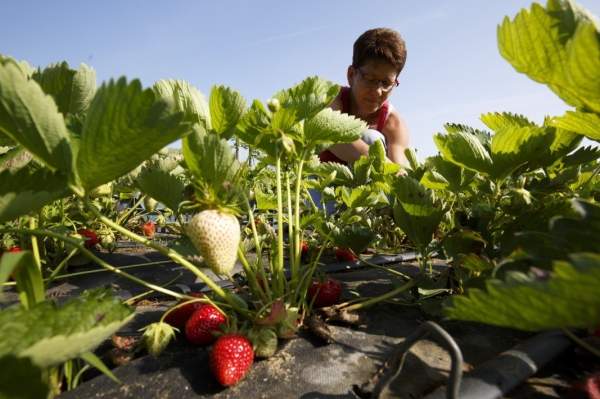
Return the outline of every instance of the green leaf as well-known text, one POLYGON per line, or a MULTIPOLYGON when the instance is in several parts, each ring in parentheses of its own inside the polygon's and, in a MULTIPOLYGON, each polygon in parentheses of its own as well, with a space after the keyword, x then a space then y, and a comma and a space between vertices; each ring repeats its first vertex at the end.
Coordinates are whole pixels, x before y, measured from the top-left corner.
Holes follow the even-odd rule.
POLYGON ((45 288, 41 273, 34 260, 32 252, 28 251, 23 251, 19 253, 8 253, 1 258, 8 258, 7 262, 12 262, 16 263, 15 269, 15 278, 17 282, 17 287, 21 302, 25 308, 31 308, 45 299, 45 288))
POLYGON ((600 115, 594 113, 579 111, 567 111, 565 115, 561 117, 554 117, 549 123, 553 126, 580 134, 584 135, 590 139, 600 142, 600 115))
POLYGON ((353 180, 353 174, 347 165, 342 164, 334 162, 328 162, 324 163, 320 163, 317 169, 317 173, 322 176, 328 176, 335 172, 335 178, 331 183, 335 185, 350 185, 353 180))
POLYGON ((263 151, 269 155, 274 157, 276 154, 276 136, 269 128, 271 121, 270 115, 259 100, 254 100, 250 108, 241 118, 236 128, 236 136, 246 143, 254 147, 263 151))
POLYGON ((35 72, 32 77, 41 87, 45 93, 51 95, 58 107, 58 109, 65 117, 69 114, 75 114, 84 113, 88 109, 96 89, 96 75, 94 70, 82 63, 78 71, 70 68, 67 62, 61 62, 63 63, 53 64, 41 70, 35 72))
POLYGON ((274 97, 280 101, 281 107, 293 109, 299 121, 312 117, 328 106, 332 102, 339 92, 339 86, 331 82, 327 81, 315 76, 307 78, 300 83, 289 89, 278 92, 274 97))
MULTIPOLYGON (((458 192, 466 185, 470 184, 473 176, 472 171, 466 171, 461 167, 453 163, 446 160, 438 155, 439 156, 429 157, 426 161, 426 165, 433 168, 432 172, 436 172, 441 176, 428 176, 426 179, 427 172, 423 177, 426 181, 431 180, 432 184, 441 186, 446 185, 448 186, 441 189, 448 189, 453 192, 458 192)), ((434 187, 428 187, 426 183, 422 180, 420 181, 429 188, 436 188, 434 187)))
POLYGON ((312 147, 320 144, 343 143, 348 143, 357 140, 367 127, 365 123, 361 120, 349 115, 343 114, 341 112, 326 108, 305 122, 304 127, 304 134, 306 145, 312 147))
POLYGON ((36 211, 46 204, 50 202, 68 195, 67 183, 67 179, 59 173, 53 173, 46 169, 39 169, 33 172, 29 167, 25 167, 15 172, 7 170, 0 173, 0 222, 13 220, 20 216, 36 211))
POLYGON ((431 189, 440 190, 446 190, 450 188, 450 184, 446 178, 442 175, 434 170, 427 170, 424 174, 420 181, 421 184, 427 188, 431 189))
POLYGON ((231 147, 225 139, 221 139, 219 135, 212 133, 204 133, 200 130, 196 130, 191 134, 184 138, 182 148, 185 161, 193 175, 199 188, 198 194, 205 200, 212 202, 229 197, 230 198, 238 180, 240 167, 232 152, 231 147))
POLYGON ((434 135, 434 141, 437 147, 444 159, 469 170, 486 174, 490 174, 492 170, 492 159, 482 143, 474 135, 460 131, 456 131, 447 135, 438 134, 434 135))
POLYGON ((230 138, 234 134, 234 129, 246 107, 245 99, 236 91, 224 86, 214 86, 211 91, 210 98, 210 110, 212 129, 226 139, 230 138))
POLYGON ((588 147, 581 147, 571 154, 567 156, 562 160, 565 166, 570 166, 579 165, 587 163, 592 162, 600 158, 600 147, 586 146, 588 147))
POLYGON ((72 82, 72 87, 71 100, 69 106, 69 112, 72 114, 81 114, 86 113, 96 92, 96 73, 94 69, 82 63, 76 72, 72 82))
POLYGON ((101 359, 97 357, 94 353, 90 352, 86 352, 82 354, 81 353, 80 358, 82 359, 91 366, 97 369, 117 384, 121 384, 121 382, 112 372, 102 361, 101 359))
POLYGON ((259 186, 255 186, 255 196, 258 210, 277 210, 277 196, 272 193, 265 193, 259 186))
POLYGON ((42 370, 31 362, 29 358, 19 358, 12 355, 0 356, 0 369, 3 371, 0 374, 0 399, 38 399, 47 397, 49 387, 42 375, 42 370))
POLYGON ((24 75, 15 62, 0 62, 0 131, 24 147, 38 159, 51 169, 66 172, 70 171, 72 156, 70 146, 70 139, 63 117, 52 98, 44 93, 38 84, 24 75))
POLYGON ((485 149, 489 151, 491 142, 491 135, 489 132, 482 130, 473 128, 469 126, 461 124, 447 123, 443 125, 445 129, 449 134, 460 132, 467 133, 473 136, 483 145, 485 149))
POLYGON ((457 264, 466 269, 472 272, 480 273, 493 270, 494 264, 488 260, 488 259, 473 253, 463 254, 458 255, 457 260, 457 264))
POLYGON ((536 125, 525 117, 521 115, 504 112, 502 113, 492 113, 482 114, 480 118, 484 124, 492 130, 496 132, 509 128, 532 127, 536 125))
POLYGON ((387 163, 385 149, 383 143, 378 139, 376 142, 369 146, 368 157, 372 163, 373 168, 379 173, 382 174, 385 172, 385 164, 387 163))
POLYGON ((332 241, 336 246, 351 249, 357 254, 363 252, 376 237, 376 233, 369 227, 353 224, 355 225, 348 226, 342 229, 333 231, 332 241))
POLYGON ((462 229, 445 235, 443 242, 443 247, 447 257, 449 258, 456 259, 462 254, 479 253, 485 248, 486 242, 478 232, 466 229, 462 229))
POLYGON ((139 81, 135 80, 128 84, 124 77, 115 82, 113 80, 101 86, 94 98, 85 121, 77 162, 77 170, 84 188, 89 190, 115 179, 129 172, 166 145, 191 132, 191 123, 195 122, 177 110, 177 105, 171 100, 165 97, 159 97, 150 89, 143 90, 139 81))
POLYGON ((600 42, 594 22, 576 7, 573 2, 550 0, 546 9, 534 2, 530 10, 522 10, 512 21, 507 17, 498 28, 498 44, 501 55, 518 71, 524 73, 534 80, 545 84, 568 104, 578 108, 586 108, 600 113, 600 42))
POLYGON ((148 167, 142 169, 136 180, 137 185, 143 193, 153 198, 162 203, 175 212, 177 212, 179 205, 183 200, 183 193, 185 184, 182 179, 170 173, 167 169, 163 169, 156 167, 148 167))
POLYGON ((492 137, 491 152, 493 163, 493 168, 492 175, 498 178, 507 176, 514 170, 524 164, 530 164, 532 169, 539 167, 540 163, 545 162, 549 164, 555 161, 548 159, 548 150, 555 139, 554 129, 548 129, 535 126, 526 126, 524 127, 509 127, 499 131, 492 137))
POLYGON ((83 293, 79 298, 73 299, 58 308, 53 302, 42 302, 31 308, 13 307, 0 311, 0 334, 3 338, 0 342, 0 356, 13 355, 20 357, 29 357, 38 367, 47 367, 59 364, 67 360, 72 359, 92 350, 131 319, 132 315, 132 309, 125 305, 106 291, 99 290, 83 293))
POLYGON ((186 81, 178 80, 159 80, 154 84, 152 88, 158 97, 166 99, 166 101, 174 103, 176 110, 185 114, 187 120, 195 121, 199 123, 207 129, 211 129, 211 123, 209 106, 207 101, 203 94, 195 87, 186 81))
POLYGON ((444 312, 452 319, 473 321, 530 331, 535 331, 559 328, 578 328, 597 327, 600 323, 600 297, 597 292, 600 285, 600 254, 587 254, 573 254, 570 262, 559 261, 555 263, 553 274, 548 280, 504 283, 496 280, 487 281, 487 291, 471 289, 467 296, 454 297, 450 306, 444 312))
POLYGON ((393 190, 396 199, 393 210, 394 215, 394 219, 400 228, 417 247, 422 251, 431 242, 434 231, 438 226, 445 211, 444 210, 441 203, 437 200, 431 191, 427 189, 412 178, 403 176, 399 176, 394 182, 393 190))

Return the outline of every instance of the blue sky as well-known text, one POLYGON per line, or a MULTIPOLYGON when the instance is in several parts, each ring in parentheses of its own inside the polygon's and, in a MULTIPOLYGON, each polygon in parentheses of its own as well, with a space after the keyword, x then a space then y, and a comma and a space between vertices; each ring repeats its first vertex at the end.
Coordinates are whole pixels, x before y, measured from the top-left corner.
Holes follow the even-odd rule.
MULTIPOLYGON (((143 0, 67 1, 22 1, 3 3, 0 30, 0 53, 26 60, 37 67, 64 60, 75 66, 83 62, 97 69, 98 83, 113 77, 139 78, 147 87, 160 78, 186 79, 208 95, 212 84, 225 84, 239 91, 249 102, 255 98, 266 100, 277 90, 288 87, 311 75, 317 75, 341 84, 346 82, 346 69, 351 61, 353 41, 365 30, 381 26, 390 27, 400 32, 407 42, 408 54, 407 64, 400 77, 400 86, 394 90, 391 100, 407 122, 411 135, 411 145, 417 149, 420 158, 437 153, 431 135, 442 130, 445 122, 462 123, 483 128, 478 115, 492 111, 508 111, 521 113, 540 123, 545 115, 562 114, 568 107, 545 87, 516 72, 497 52, 496 28, 505 15, 514 16, 519 10, 530 6, 531 1, 515 0, 391 0, 329 1, 307 0, 301 2, 277 1, 174 1, 164 2, 143 0)), ((578 3, 600 16, 600 0, 582 0, 578 3)))

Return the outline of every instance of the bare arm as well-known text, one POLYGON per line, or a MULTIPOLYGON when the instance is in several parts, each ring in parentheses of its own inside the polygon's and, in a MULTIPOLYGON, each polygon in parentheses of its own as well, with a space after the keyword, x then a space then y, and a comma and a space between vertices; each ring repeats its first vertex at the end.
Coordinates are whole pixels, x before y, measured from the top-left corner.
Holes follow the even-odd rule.
POLYGON ((390 160, 395 163, 406 166, 408 162, 404 154, 405 149, 409 147, 409 133, 405 122, 394 109, 390 114, 384 128, 384 134, 387 140, 387 155, 390 160))

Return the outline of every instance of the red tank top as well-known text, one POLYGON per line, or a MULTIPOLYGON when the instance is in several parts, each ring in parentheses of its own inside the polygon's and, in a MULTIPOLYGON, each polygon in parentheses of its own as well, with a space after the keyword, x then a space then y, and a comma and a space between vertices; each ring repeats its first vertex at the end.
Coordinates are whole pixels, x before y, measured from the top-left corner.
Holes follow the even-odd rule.
MULTIPOLYGON (((380 108, 377 121, 377 125, 376 129, 380 132, 382 132, 386 122, 389 111, 389 105, 388 101, 385 101, 380 108)), ((341 91, 342 111, 340 112, 349 114, 350 110, 350 87, 342 87, 341 91)), ((329 150, 324 150, 319 154, 319 158, 321 162, 334 162, 342 164, 348 164, 339 158, 329 150)))

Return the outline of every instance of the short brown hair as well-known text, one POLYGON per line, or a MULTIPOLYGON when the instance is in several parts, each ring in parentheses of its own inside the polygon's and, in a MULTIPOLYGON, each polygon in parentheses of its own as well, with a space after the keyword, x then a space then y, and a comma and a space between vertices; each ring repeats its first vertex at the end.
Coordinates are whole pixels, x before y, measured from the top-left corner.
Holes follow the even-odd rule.
POLYGON ((375 28, 365 32, 354 42, 353 51, 352 65, 356 67, 360 67, 368 61, 373 59, 387 62, 394 66, 399 74, 405 65, 407 53, 405 42, 397 31, 387 28, 375 28))

